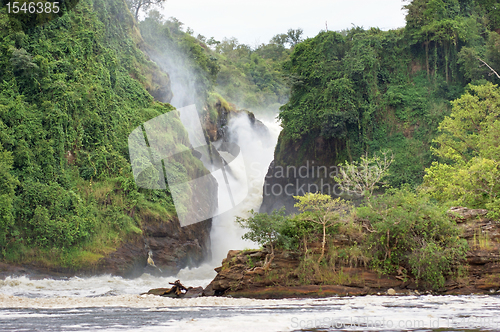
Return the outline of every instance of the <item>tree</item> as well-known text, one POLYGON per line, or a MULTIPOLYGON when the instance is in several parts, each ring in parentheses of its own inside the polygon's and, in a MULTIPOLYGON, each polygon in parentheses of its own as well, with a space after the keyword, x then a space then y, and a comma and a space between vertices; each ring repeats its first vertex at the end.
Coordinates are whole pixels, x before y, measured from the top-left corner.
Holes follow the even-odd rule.
POLYGON ((286 35, 287 35, 286 41, 290 44, 291 48, 295 46, 302 41, 302 38, 303 30, 299 28, 297 29, 290 29, 288 30, 286 35))
POLYGON ((498 144, 498 138, 500 134, 500 90, 497 85, 489 84, 478 86, 469 86, 469 91, 458 99, 452 102, 452 113, 443 120, 439 126, 440 134, 435 141, 439 147, 432 150, 435 155, 442 158, 444 162, 435 162, 426 170, 423 189, 440 201, 455 204, 466 204, 472 207, 485 208, 490 209, 490 216, 500 216, 500 198, 498 194, 500 190, 500 148, 498 144))
POLYGON ((167 0, 126 0, 128 6, 131 11, 134 15, 135 19, 138 20, 138 16, 140 11, 146 11, 156 6, 162 7, 165 1, 167 0))
POLYGON ((467 248, 467 241, 458 237, 459 230, 447 214, 445 207, 433 203, 429 196, 414 193, 409 186, 404 186, 400 189, 389 189, 385 193, 374 198, 371 206, 362 206, 356 209, 356 216, 358 220, 362 220, 365 228, 369 231, 363 242, 372 257, 371 265, 384 273, 393 273, 399 270, 399 273, 406 274, 405 270, 413 274, 417 282, 421 280, 438 289, 444 285, 445 277, 451 273, 458 262, 464 262, 467 248))
POLYGON ((361 196, 365 196, 369 202, 374 190, 379 188, 377 186, 388 174, 388 169, 394 160, 394 155, 388 156, 388 151, 381 152, 382 158, 376 155, 372 158, 368 158, 367 156, 362 156, 359 161, 355 161, 350 164, 347 160, 344 165, 339 165, 340 169, 341 177, 336 177, 334 178, 340 185, 344 192, 351 193, 361 196))
POLYGON ((12 168, 13 160, 12 154, 9 152, 4 150, 0 142, 0 248, 4 248, 6 244, 6 241, 9 229, 13 224, 13 219, 12 206, 15 187, 19 184, 18 180, 9 172, 12 168))
POLYGON ((338 223, 341 219, 342 215, 350 211, 352 207, 346 201, 339 199, 341 198, 333 199, 331 196, 319 193, 307 193, 303 196, 294 196, 294 199, 299 201, 294 205, 298 210, 302 212, 301 218, 321 225, 323 230, 322 245, 322 249, 321 254, 318 260, 318 264, 323 259, 325 251, 326 237, 326 229, 338 223))
POLYGON ((274 257, 274 251, 275 243, 279 241, 281 237, 281 230, 284 226, 286 221, 285 210, 281 209, 282 210, 274 210, 270 215, 265 213, 257 213, 252 210, 249 212, 253 215, 246 219, 238 217, 236 218, 236 222, 240 224, 244 228, 248 229, 248 232, 241 237, 258 243, 261 245, 265 245, 269 244, 271 248, 270 259, 266 258, 265 267, 266 271, 269 267, 274 257))

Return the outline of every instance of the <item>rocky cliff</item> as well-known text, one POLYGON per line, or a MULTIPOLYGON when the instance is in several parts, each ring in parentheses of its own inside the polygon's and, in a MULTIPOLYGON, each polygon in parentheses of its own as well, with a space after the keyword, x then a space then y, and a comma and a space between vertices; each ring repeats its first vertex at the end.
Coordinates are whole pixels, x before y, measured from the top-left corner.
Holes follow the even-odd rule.
POLYGON ((321 137, 300 139, 296 141, 286 139, 282 132, 275 150, 274 160, 269 167, 265 180, 263 191, 263 201, 259 212, 269 213, 284 206, 288 214, 298 212, 293 206, 295 202, 293 196, 303 195, 307 192, 321 192, 336 197, 341 193, 332 177, 337 175, 338 153, 344 148, 345 144, 342 140, 327 140, 321 137))

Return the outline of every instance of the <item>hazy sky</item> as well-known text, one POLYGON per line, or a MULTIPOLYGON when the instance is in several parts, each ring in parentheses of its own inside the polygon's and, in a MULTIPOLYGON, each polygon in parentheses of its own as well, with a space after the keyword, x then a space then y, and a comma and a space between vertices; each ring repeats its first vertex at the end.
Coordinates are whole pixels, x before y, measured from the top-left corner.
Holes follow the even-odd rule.
POLYGON ((303 28, 305 37, 313 37, 321 30, 325 30, 325 21, 328 25, 328 29, 336 31, 352 27, 352 24, 366 28, 373 27, 378 27, 383 30, 398 28, 405 25, 403 6, 402 0, 353 0, 349 1, 329 0, 250 0, 167 0, 161 12, 167 18, 173 16, 185 24, 184 28, 189 27, 193 29, 196 35, 201 34, 208 38, 214 36, 216 40, 221 40, 225 37, 236 37, 240 43, 244 43, 252 46, 268 42, 274 35, 285 32, 289 29, 303 28))

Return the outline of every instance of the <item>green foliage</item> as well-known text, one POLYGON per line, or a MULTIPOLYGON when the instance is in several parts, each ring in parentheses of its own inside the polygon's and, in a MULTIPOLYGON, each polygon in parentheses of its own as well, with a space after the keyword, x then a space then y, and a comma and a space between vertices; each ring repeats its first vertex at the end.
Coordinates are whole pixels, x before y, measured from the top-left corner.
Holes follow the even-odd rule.
MULTIPOLYGON (((300 249, 304 251, 307 250, 307 243, 317 239, 319 234, 321 233, 321 225, 316 223, 311 222, 299 215, 295 215, 287 217, 285 222, 281 230, 281 234, 289 241, 282 241, 289 246, 286 247, 286 249, 300 250, 300 249)), ((330 231, 334 230, 334 227, 332 227, 327 230, 330 231)))
POLYGON ((500 126, 498 118, 500 110, 500 89, 495 85, 489 83, 481 86, 470 86, 469 91, 460 98, 452 102, 453 108, 451 115, 445 118, 439 127, 441 134, 436 140, 438 147, 432 151, 446 162, 434 162, 430 168, 426 169, 424 187, 430 194, 441 202, 445 202, 473 207, 490 209, 490 215, 496 217, 500 215, 500 201, 498 195, 500 188, 500 150, 498 146, 498 137, 500 126))
MULTIPOLYGON (((231 102, 256 111, 263 110, 270 112, 276 112, 279 106, 288 100, 288 91, 282 73, 282 62, 289 56, 290 50, 284 46, 288 43, 293 44, 288 36, 283 38, 279 35, 274 37, 268 44, 262 44, 253 49, 244 44, 240 44, 235 38, 225 39, 221 42, 213 43, 216 58, 220 67, 220 71, 217 77, 217 84, 216 91, 223 95, 231 102)), ((289 29, 293 30, 296 35, 298 30, 289 29)))
POLYGON ((271 244, 272 253, 273 255, 275 246, 286 246, 289 240, 283 233, 282 230, 284 228, 286 220, 284 209, 273 211, 271 215, 264 213, 257 213, 252 210, 249 212, 253 215, 247 219, 237 217, 236 220, 242 227, 248 229, 248 232, 244 234, 242 238, 256 242, 262 245, 271 244))
POLYGON ((9 152, 4 150, 0 142, 0 248, 4 251, 8 234, 9 234, 14 223, 12 212, 12 206, 14 195, 14 191, 18 181, 10 172, 13 162, 12 154, 9 152))
POLYGON ((320 194, 309 194, 297 198, 301 214, 284 217, 283 211, 274 211, 272 215, 254 213, 252 218, 237 220, 250 231, 243 237, 258 242, 262 245, 273 244, 275 248, 299 251, 302 255, 300 265, 295 272, 301 284, 316 283, 325 284, 350 282, 342 274, 342 267, 370 266, 385 274, 398 273, 405 277, 413 276, 418 284, 438 290, 442 288, 447 277, 456 272, 460 265, 464 263, 468 247, 466 239, 460 239, 459 229, 446 213, 446 208, 431 202, 430 197, 412 192, 407 186, 401 189, 390 189, 384 194, 373 197, 371 204, 355 208, 341 200, 320 194), (323 246, 320 255, 314 248, 313 243, 323 240, 323 246), (338 239, 343 239, 339 246, 338 239))
POLYGON ((290 101, 282 107, 279 117, 282 121, 284 139, 299 142, 314 142, 320 137, 340 147, 334 164, 355 160, 367 152, 389 149, 393 151, 395 158, 388 181, 391 186, 398 187, 406 183, 416 186, 420 184, 426 168, 436 159, 429 151, 432 141, 436 137, 438 125, 449 112, 449 101, 456 99, 463 93, 465 84, 471 81, 478 82, 487 80, 495 82, 497 78, 479 61, 478 56, 495 68, 500 58, 498 33, 490 31, 485 17, 484 4, 470 0, 413 0, 405 6, 408 11, 406 28, 393 31, 355 28, 341 32, 323 32, 296 45, 284 67, 291 90, 290 101))
POLYGON ((342 216, 349 213, 352 207, 349 203, 339 198, 334 199, 330 196, 319 193, 307 193, 303 196, 293 196, 298 202, 294 205, 301 213, 298 218, 318 224, 322 226, 322 251, 320 256, 318 259, 318 264, 323 258, 325 253, 326 239, 326 230, 342 221, 342 216))
POLYGON ((58 184, 53 182, 46 184, 38 182, 25 181, 22 185, 22 194, 16 197, 16 205, 17 217, 21 220, 26 221, 23 226, 24 239, 30 244, 42 247, 69 247, 90 238, 96 226, 96 216, 84 205, 81 197, 73 191, 64 189, 58 184))
POLYGON ((498 0, 476 0, 476 2, 484 13, 485 14, 485 18, 489 28, 492 30, 496 30, 500 29, 500 13, 499 9, 500 3, 498 0))
POLYGON ((357 217, 368 222, 371 229, 365 244, 373 254, 372 264, 386 273, 394 272, 401 268, 411 271, 418 281, 430 284, 435 289, 441 288, 444 284, 445 277, 451 273, 455 264, 463 262, 467 248, 466 241, 459 239, 458 229, 447 215, 445 209, 431 203, 427 196, 417 195, 404 188, 400 190, 390 190, 386 194, 373 198, 371 207, 367 206, 358 208, 357 217))
MULTIPOLYGON (((57 264, 75 268, 82 264, 93 264, 102 254, 111 251, 129 236, 140 237, 141 218, 155 215, 158 221, 170 219, 176 212, 169 192, 138 189, 132 176, 128 153, 128 136, 133 129, 152 118, 172 110, 170 105, 156 102, 146 89, 153 88, 160 69, 135 45, 141 40, 134 30, 134 21, 123 1, 82 0, 73 9, 43 25, 25 29, 24 25, 12 24, 4 10, 0 11, 0 237, 1 258, 21 262, 35 261, 49 266, 57 264)), ((198 160, 193 160, 188 167, 179 170, 179 176, 192 176, 204 171, 198 160)), ((176 144, 185 138, 186 133, 173 131, 166 139, 176 144)))

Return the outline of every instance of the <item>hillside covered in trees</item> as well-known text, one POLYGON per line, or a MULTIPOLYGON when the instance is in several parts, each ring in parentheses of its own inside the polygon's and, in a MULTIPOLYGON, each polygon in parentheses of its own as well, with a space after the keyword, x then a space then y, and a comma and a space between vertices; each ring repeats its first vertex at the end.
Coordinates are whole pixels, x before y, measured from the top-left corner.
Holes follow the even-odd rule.
MULTIPOLYGON (((398 30, 384 31, 374 28, 365 30, 360 27, 340 32, 324 32, 297 45, 284 69, 292 81, 292 90, 290 100, 281 110, 279 115, 284 129, 282 140, 294 142, 301 141, 301 149, 308 150, 311 143, 316 137, 338 142, 338 153, 334 161, 352 160, 367 152, 371 154, 382 149, 391 149, 396 156, 389 183, 395 187, 405 183, 416 185, 422 182, 424 170, 434 159, 431 153, 432 140, 436 137, 438 125, 450 111, 450 101, 459 98, 465 91, 468 84, 500 83, 500 81, 479 59, 483 60, 493 68, 500 68, 499 6, 498 2, 445 0, 426 1, 414 0, 405 6, 408 11, 406 27, 398 30)), ((278 151, 277 160, 282 157, 278 151)))
MULTIPOLYGON (((229 101, 238 101, 239 93, 227 91, 238 81, 247 91, 244 106, 264 108, 267 103, 283 102, 287 92, 274 59, 285 57, 287 52, 283 44, 267 46, 278 51, 267 59, 248 48, 241 55, 242 45, 234 46, 230 40, 208 42, 202 35, 197 38, 175 18, 164 20, 154 10, 141 22, 135 21, 124 0, 84 0, 66 2, 57 16, 8 15, 6 6, 0 10, 0 195, 0 259, 5 262, 26 263, 53 268, 92 269, 125 246, 137 257, 126 257, 133 265, 135 259, 146 265, 148 237, 160 234, 157 250, 176 250, 164 255, 166 264, 174 264, 173 272, 189 262, 201 262, 209 254, 210 221, 180 229, 170 191, 138 189, 132 175, 128 147, 128 136, 136 127, 149 120, 173 109, 169 103, 182 97, 179 86, 192 96, 176 105, 195 102, 213 126, 217 123, 217 101, 229 110, 233 109, 217 91, 226 94, 229 101), (173 240, 161 240, 162 228, 167 228, 173 240)), ((206 171, 198 159, 194 159, 190 169, 179 169, 185 176, 206 171)), ((179 132, 170 138, 183 145, 188 134, 179 132)), ((208 197, 212 197, 215 188, 206 188, 208 197)))
MULTIPOLYGON (((283 129, 275 154, 274 168, 270 169, 268 185, 278 184, 282 186, 290 183, 299 189, 303 183, 321 186, 320 179, 285 179, 272 175, 289 166, 306 166, 314 160, 317 166, 336 166, 346 161, 351 162, 366 154, 370 156, 384 150, 391 150, 395 157, 386 183, 396 188, 406 183, 414 187, 422 184, 426 168, 444 155, 432 154, 439 144, 433 141, 440 132, 439 125, 451 111, 451 102, 470 90, 470 85, 499 84, 499 80, 492 70, 500 68, 500 42, 498 14, 498 2, 445 0, 425 1, 415 0, 405 4, 407 12, 405 27, 397 30, 383 31, 376 28, 365 29, 358 27, 339 32, 325 31, 298 44, 284 65, 284 72, 291 87, 290 100, 279 110, 283 129)), ((261 211, 269 211, 284 205, 289 209, 294 205, 290 196, 266 194, 261 211)), ((326 178, 324 187, 333 187, 336 183, 330 178, 326 178)))
MULTIPOLYGON (((282 269, 266 279, 249 281, 245 287, 233 286, 246 292, 258 283, 366 286, 370 281, 363 278, 364 268, 402 280, 401 289, 415 289, 407 281, 442 291, 469 286, 498 286, 492 267, 498 264, 498 258, 473 261, 480 255, 496 256, 499 246, 495 231, 500 213, 500 151, 499 147, 500 77, 500 3, 496 1, 414 0, 407 3, 406 27, 385 32, 375 28, 366 30, 358 27, 339 32, 325 31, 298 44, 284 65, 284 71, 291 85, 290 99, 279 111, 283 129, 264 186, 264 201, 259 213, 239 222, 249 230, 245 235, 267 246, 267 255, 262 267, 268 271, 276 248, 280 255, 288 250, 298 253, 297 268, 290 273, 282 269), (470 211, 478 217, 470 223, 455 211, 470 211), (355 271, 361 265, 363 272, 355 271)), ((233 271, 221 273, 222 277, 239 275, 233 271)))

